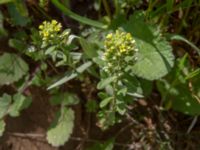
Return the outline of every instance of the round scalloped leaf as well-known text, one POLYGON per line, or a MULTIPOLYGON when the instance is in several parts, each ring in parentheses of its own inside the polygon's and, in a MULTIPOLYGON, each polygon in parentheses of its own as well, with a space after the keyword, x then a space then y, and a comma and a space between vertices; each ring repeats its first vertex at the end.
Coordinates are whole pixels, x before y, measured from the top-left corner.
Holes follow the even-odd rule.
POLYGON ((22 76, 26 74, 28 70, 28 67, 27 63, 18 56, 15 54, 4 53, 1 57, 0 55, 0 85, 13 83, 14 82, 19 80, 22 76))
POLYGON ((73 130, 74 124, 74 111, 72 109, 64 108, 60 111, 62 112, 57 113, 56 118, 49 129, 47 133, 47 140, 51 145, 56 147, 64 145, 68 140, 73 130))
POLYGON ((158 29, 157 29, 153 26, 149 24, 145 23, 143 14, 139 12, 131 16, 128 22, 124 26, 125 31, 129 32, 132 34, 136 41, 136 45, 138 49, 137 61, 133 67, 132 68, 132 72, 138 76, 144 78, 144 79, 153 80, 158 79, 164 76, 170 71, 174 64, 174 56, 172 52, 172 49, 170 45, 166 40, 166 39, 160 36, 160 33, 158 29))

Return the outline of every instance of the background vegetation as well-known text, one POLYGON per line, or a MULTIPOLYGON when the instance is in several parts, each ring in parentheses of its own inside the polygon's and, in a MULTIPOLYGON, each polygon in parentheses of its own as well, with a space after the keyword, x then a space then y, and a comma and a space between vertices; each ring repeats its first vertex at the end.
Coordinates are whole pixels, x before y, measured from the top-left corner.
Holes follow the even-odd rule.
POLYGON ((199 136, 200 138, 200 123, 198 119, 200 112, 200 68, 200 48, 200 0, 167 0, 163 1, 155 0, 78 0, 74 1, 66 0, 0 0, 0 95, 0 149, 10 150, 27 149, 35 149, 52 150, 56 149, 109 150, 138 150, 143 149, 174 150, 195 150, 200 149, 199 136))

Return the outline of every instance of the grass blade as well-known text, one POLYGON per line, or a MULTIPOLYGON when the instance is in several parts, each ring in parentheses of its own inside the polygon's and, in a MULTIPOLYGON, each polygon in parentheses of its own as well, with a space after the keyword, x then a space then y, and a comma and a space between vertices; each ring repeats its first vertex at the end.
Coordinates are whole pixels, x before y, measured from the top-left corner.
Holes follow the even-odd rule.
POLYGON ((99 28, 104 28, 102 29, 107 28, 105 27, 107 26, 102 23, 94 20, 88 19, 90 18, 83 17, 75 13, 70 10, 57 0, 51 0, 54 5, 58 8, 65 14, 71 18, 75 20, 80 22, 81 23, 85 24, 99 28))

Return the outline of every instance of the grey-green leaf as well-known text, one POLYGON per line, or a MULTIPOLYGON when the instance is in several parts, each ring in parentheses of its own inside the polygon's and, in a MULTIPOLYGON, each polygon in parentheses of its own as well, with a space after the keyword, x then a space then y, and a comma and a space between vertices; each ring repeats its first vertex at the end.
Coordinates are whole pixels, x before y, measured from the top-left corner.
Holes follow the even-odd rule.
POLYGON ((65 105, 74 105, 78 104, 79 100, 77 96, 74 94, 70 93, 66 92, 68 93, 60 93, 56 95, 53 96, 50 100, 51 104, 54 105, 62 104, 65 105))
POLYGON ((114 97, 108 97, 104 99, 100 102, 100 108, 103 108, 109 104, 113 98, 114 97))
POLYGON ((52 124, 47 133, 47 140, 51 145, 56 147, 64 145, 68 140, 73 131, 74 123, 74 111, 71 109, 63 108, 57 115, 56 119, 52 124))
POLYGON ((12 100, 10 95, 9 95, 5 93, 4 93, 2 97, 0 97, 0 119, 1 119, 7 114, 9 106, 10 106, 12 100))
POLYGON ((116 80, 116 76, 112 76, 114 77, 109 77, 105 79, 103 79, 98 83, 97 88, 99 89, 103 89, 104 88, 111 83, 116 80))
POLYGON ((92 65, 92 62, 90 61, 87 62, 78 67, 76 70, 78 73, 82 73, 92 65))
POLYGON ((98 56, 97 51, 96 47, 95 49, 95 44, 94 43, 90 43, 84 39, 83 38, 79 38, 80 43, 83 49, 85 54, 90 58, 93 58, 98 56))
POLYGON ((132 68, 132 72, 138 76, 148 80, 153 80, 158 79, 164 76, 170 71, 174 64, 174 56, 172 52, 172 49, 170 45, 165 39, 165 38, 161 37, 159 31, 153 26, 146 23, 145 23, 143 14, 141 13, 136 13, 130 17, 130 19, 126 25, 124 25, 124 29, 132 34, 136 41, 136 46, 138 49, 137 61, 133 67, 132 68))
POLYGON ((47 90, 49 90, 56 87, 61 85, 73 79, 78 76, 78 74, 73 72, 68 72, 68 74, 64 77, 61 79, 57 81, 53 84, 48 87, 47 90))
POLYGON ((22 76, 26 74, 28 70, 28 66, 27 63, 18 56, 15 54, 4 53, 1 57, 0 55, 0 85, 13 83, 14 82, 19 80, 22 76))
POLYGON ((10 116, 15 117, 19 116, 20 115, 20 111, 26 108, 31 104, 31 100, 23 95, 19 93, 17 95, 16 93, 13 97, 13 101, 14 101, 13 103, 9 108, 8 112, 10 116))
POLYGON ((6 124, 5 124, 4 120, 0 120, 0 138, 2 136, 5 130, 5 128, 6 124))

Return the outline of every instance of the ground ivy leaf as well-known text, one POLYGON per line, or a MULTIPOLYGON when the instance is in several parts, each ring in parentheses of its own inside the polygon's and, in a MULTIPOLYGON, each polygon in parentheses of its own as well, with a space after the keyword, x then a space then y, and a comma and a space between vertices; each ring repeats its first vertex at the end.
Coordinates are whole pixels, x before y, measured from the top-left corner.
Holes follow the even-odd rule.
POLYGON ((52 124, 47 133, 47 142, 56 147, 64 145, 66 141, 68 141, 69 138, 73 130, 74 124, 74 111, 72 109, 64 108, 60 111, 62 112, 57 113, 55 121, 52 124))
POLYGON ((8 112, 10 116, 15 117, 19 116, 20 115, 20 111, 26 108, 31 104, 31 100, 23 95, 18 93, 19 94, 15 94, 13 97, 13 101, 14 101, 12 105, 10 107, 8 112))
POLYGON ((0 119, 2 119, 7 113, 7 112, 12 100, 10 95, 4 93, 2 97, 0 97, 0 119))
POLYGON ((18 80, 24 75, 26 74, 28 70, 28 66, 26 62, 21 59, 20 57, 15 54, 4 53, 1 57, 0 55, 0 85, 13 83, 14 82, 18 80))
POLYGON ((145 79, 152 80, 158 79, 164 76, 170 71, 174 64, 174 56, 172 52, 172 49, 170 45, 165 39, 165 38, 161 37, 160 34, 159 30, 156 30, 156 28, 149 24, 145 23, 143 14, 139 12, 131 16, 128 22, 124 26, 125 31, 129 32, 132 34, 136 41, 136 45, 139 50, 138 49, 137 61, 133 67, 132 68, 133 73, 140 77, 141 77, 145 79))

